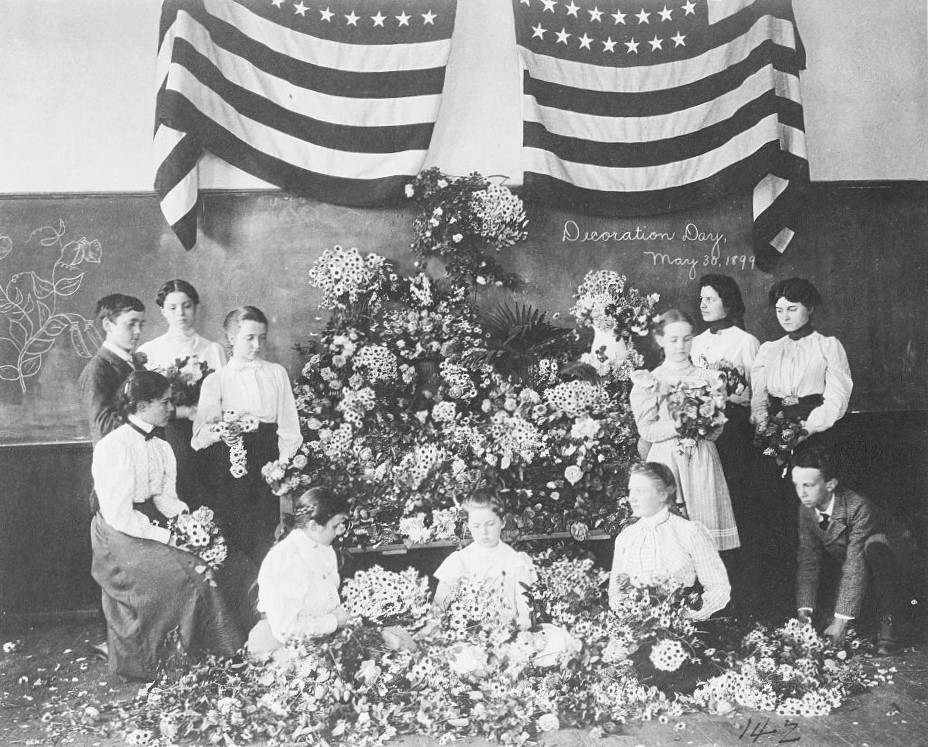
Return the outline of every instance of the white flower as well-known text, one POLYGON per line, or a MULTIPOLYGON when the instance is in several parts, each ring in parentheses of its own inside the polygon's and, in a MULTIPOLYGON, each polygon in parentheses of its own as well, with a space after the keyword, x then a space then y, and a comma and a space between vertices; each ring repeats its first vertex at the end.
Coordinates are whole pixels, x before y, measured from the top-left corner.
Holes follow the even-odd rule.
POLYGON ((543 732, 556 731, 560 728, 559 718, 554 713, 545 713, 537 719, 537 726, 539 730, 543 732))
POLYGON ((570 465, 565 469, 564 476, 572 486, 581 480, 584 474, 583 470, 576 465, 570 465))
POLYGON ((405 193, 407 197, 408 198, 412 198, 414 196, 415 192, 413 187, 412 184, 407 184, 405 187, 405 193))
POLYGON ((459 233, 457 233, 452 236, 452 239, 454 243, 458 243, 462 241, 463 237, 463 235, 459 233))

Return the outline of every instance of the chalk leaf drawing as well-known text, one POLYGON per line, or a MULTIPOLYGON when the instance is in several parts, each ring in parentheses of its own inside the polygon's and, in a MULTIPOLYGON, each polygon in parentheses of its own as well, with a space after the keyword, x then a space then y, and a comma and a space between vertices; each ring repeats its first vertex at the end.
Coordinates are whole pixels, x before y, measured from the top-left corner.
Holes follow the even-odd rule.
MULTIPOLYGON (((37 375, 41 369, 44 356, 64 332, 69 332, 71 344, 79 356, 90 359, 102 342, 92 320, 81 315, 58 308, 65 299, 79 292, 85 273, 80 267, 86 264, 101 264, 102 248, 99 241, 82 238, 65 242, 66 225, 61 219, 58 228, 47 226, 34 230, 26 242, 39 237, 41 246, 59 253, 49 276, 44 277, 34 270, 16 272, 4 285, 0 279, 0 349, 4 349, 0 362, 0 379, 19 382, 22 391, 26 392, 26 380, 37 375)), ((14 244, 9 236, 0 235, 0 262, 11 254, 14 244)))

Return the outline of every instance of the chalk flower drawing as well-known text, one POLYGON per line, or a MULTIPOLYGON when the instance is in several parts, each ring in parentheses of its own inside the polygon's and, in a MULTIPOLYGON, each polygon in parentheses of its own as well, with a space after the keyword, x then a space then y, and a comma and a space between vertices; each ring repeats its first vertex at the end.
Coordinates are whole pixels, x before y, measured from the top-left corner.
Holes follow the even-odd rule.
MULTIPOLYGON (((59 336, 68 330, 73 348, 82 358, 90 358, 102 342, 91 320, 79 314, 59 310, 62 300, 79 292, 85 273, 79 268, 85 264, 100 264, 102 256, 100 241, 84 238, 65 242, 66 225, 61 219, 58 228, 47 226, 34 230, 27 241, 37 236, 42 247, 59 250, 49 277, 43 277, 33 270, 16 272, 5 285, 0 282, 0 379, 19 382, 22 391, 26 392, 26 380, 37 375, 41 369, 44 355, 50 350, 59 336)), ((0 262, 12 253, 13 243, 9 236, 0 235, 0 262)))

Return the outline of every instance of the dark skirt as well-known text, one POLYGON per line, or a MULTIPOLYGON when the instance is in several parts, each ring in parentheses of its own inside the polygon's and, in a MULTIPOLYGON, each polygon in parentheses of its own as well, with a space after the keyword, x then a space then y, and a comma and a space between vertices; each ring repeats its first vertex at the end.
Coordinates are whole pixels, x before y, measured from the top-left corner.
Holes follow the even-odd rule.
POLYGON ((170 445, 175 456, 177 468, 177 476, 176 487, 178 498, 186 503, 192 511, 206 502, 204 476, 208 468, 205 451, 196 451, 191 447, 192 431, 192 422, 184 418, 170 421, 165 429, 165 439, 170 445))
POLYGON ((237 478, 230 473, 229 446, 221 441, 206 449, 208 460, 209 489, 204 501, 214 512, 216 520, 230 548, 244 554, 258 567, 274 540, 274 533, 279 522, 279 501, 261 475, 261 470, 264 465, 279 458, 276 423, 260 423, 258 430, 242 435, 247 456, 247 474, 237 478))
POLYGON ((92 521, 91 534, 93 552, 92 575, 102 590, 102 604, 106 620, 110 669, 122 676, 149 681, 155 678, 159 661, 173 653, 176 645, 189 654, 209 653, 231 656, 243 645, 245 636, 229 612, 220 587, 213 587, 196 568, 204 563, 195 555, 156 541, 134 537, 112 529, 98 513, 92 521), (168 636, 176 631, 177 644, 168 636))

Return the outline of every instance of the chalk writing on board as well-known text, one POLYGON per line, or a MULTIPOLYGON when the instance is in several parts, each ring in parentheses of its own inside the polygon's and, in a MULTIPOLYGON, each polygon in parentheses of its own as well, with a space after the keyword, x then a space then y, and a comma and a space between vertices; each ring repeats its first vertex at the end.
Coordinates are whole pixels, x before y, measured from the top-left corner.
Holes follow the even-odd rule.
MULTIPOLYGON (((49 251, 33 253, 36 261, 46 263, 57 254, 51 269, 40 275, 43 268, 15 272, 5 284, 0 281, 0 379, 18 382, 22 391, 27 392, 26 380, 39 374, 46 354, 65 331, 69 332, 71 344, 78 356, 90 358, 102 343, 91 319, 63 309, 64 300, 79 293, 85 273, 80 266, 101 264, 102 248, 98 240, 80 239, 65 242, 66 226, 60 219, 58 228, 47 226, 33 230, 25 243, 37 238, 42 248, 49 251)), ((13 252, 13 240, 8 236, 0 236, 0 262, 13 252)))

